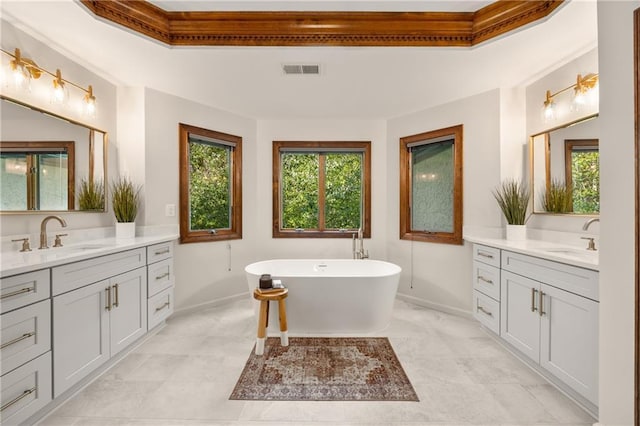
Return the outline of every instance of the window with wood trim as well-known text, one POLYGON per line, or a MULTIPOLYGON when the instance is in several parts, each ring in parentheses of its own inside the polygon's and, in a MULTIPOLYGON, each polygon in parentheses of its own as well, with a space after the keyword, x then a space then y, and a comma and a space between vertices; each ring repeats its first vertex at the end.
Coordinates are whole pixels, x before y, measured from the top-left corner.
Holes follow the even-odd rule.
POLYGON ((462 244, 462 181, 462 168, 463 164, 462 151, 463 125, 451 127, 400 138, 400 239, 452 244, 462 244))
POLYGON ((585 139, 577 140, 568 138, 565 142, 565 182, 568 188, 571 188, 572 194, 572 212, 580 214, 590 214, 599 213, 600 206, 599 139, 585 139))
POLYGON ((182 124, 179 125, 180 153, 180 243, 216 241, 242 238, 242 137, 182 124))
POLYGON ((273 141, 273 238, 301 238, 318 237, 349 238, 362 227, 365 238, 371 236, 371 142, 315 142, 273 141))

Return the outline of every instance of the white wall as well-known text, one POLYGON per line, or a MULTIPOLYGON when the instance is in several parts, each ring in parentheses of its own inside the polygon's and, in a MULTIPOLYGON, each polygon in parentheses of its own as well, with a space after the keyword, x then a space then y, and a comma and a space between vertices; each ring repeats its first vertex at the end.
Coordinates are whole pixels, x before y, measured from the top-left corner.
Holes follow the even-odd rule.
MULTIPOLYGON (((17 91, 11 86, 0 85, 0 93, 26 103, 102 130, 107 132, 110 141, 108 156, 113 160, 116 156, 113 148, 116 135, 116 87, 112 84, 52 49, 46 44, 38 41, 5 21, 2 20, 0 41, 3 49, 12 52, 17 47, 21 49, 22 55, 35 61, 39 66, 54 72, 57 68, 61 69, 63 77, 84 87, 92 84, 97 101, 97 111, 95 119, 79 115, 74 102, 66 107, 51 104, 48 89, 51 84, 45 76, 32 82, 32 92, 17 91)), ((47 215, 38 213, 18 214, 4 214, 0 215, 0 236, 21 234, 39 235, 40 222, 47 215)), ((112 213, 67 212, 60 215, 67 220, 68 230, 111 226, 114 221, 112 213)), ((108 165, 108 175, 113 176, 116 169, 116 162, 110 161, 108 165)), ((77 100, 82 98, 82 93, 71 88, 69 93, 77 100)), ((19 248, 17 243, 13 243, 15 249, 19 248)))
POLYGON ((399 240, 399 138, 459 124, 463 124, 463 223, 465 228, 478 226, 501 227, 501 214, 491 194, 492 190, 501 180, 500 115, 500 89, 485 93, 390 120, 388 124, 387 141, 387 209, 388 260, 403 267, 399 293, 414 298, 420 303, 447 310, 467 313, 471 311, 472 290, 471 267, 471 249, 468 243, 463 246, 399 240))
POLYGON ((150 89, 145 89, 144 99, 145 107, 145 156, 137 161, 144 163, 145 175, 145 222, 146 226, 163 225, 179 225, 179 208, 175 217, 165 217, 165 204, 179 204, 179 123, 187 124, 240 136, 243 144, 243 239, 217 242, 178 244, 175 251, 176 287, 175 292, 176 310, 218 300, 247 291, 243 268, 255 258, 255 240, 256 230, 254 225, 256 189, 255 183, 256 153, 256 121, 150 89))
POLYGON ((634 236, 635 219, 634 208, 634 163, 633 10, 640 7, 640 1, 598 1, 599 64, 600 72, 600 135, 601 199, 600 286, 600 362, 599 366, 600 423, 606 425, 633 425, 634 387, 634 273, 634 236))
POLYGON ((251 210, 256 220, 258 255, 260 259, 277 258, 352 258, 352 243, 350 239, 336 238, 318 239, 272 238, 272 141, 371 141, 372 192, 371 197, 371 239, 365 239, 365 249, 369 250, 370 257, 376 259, 386 259, 387 253, 386 245, 387 201, 386 185, 388 177, 386 163, 386 126, 384 120, 266 120, 258 122, 258 146, 257 156, 259 160, 255 170, 246 170, 247 174, 255 172, 257 190, 254 206, 251 210))

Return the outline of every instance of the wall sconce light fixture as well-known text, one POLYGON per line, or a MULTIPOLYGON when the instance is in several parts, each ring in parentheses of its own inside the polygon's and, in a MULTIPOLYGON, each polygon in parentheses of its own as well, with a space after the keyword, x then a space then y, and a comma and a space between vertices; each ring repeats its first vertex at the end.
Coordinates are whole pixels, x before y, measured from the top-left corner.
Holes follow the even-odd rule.
POLYGON ((0 51, 10 58, 7 68, 5 84, 9 84, 9 80, 12 80, 16 89, 31 91, 31 81, 40 79, 44 75, 51 77, 51 103, 66 104, 70 97, 69 92, 69 86, 79 89, 84 95, 81 101, 83 113, 90 117, 95 117, 96 107, 96 100, 91 84, 87 89, 73 82, 63 78, 61 70, 57 68, 55 73, 49 71, 44 68, 37 65, 33 60, 23 57, 19 48, 16 48, 13 53, 0 48, 0 51))
POLYGON ((583 77, 580 73, 577 76, 576 83, 554 93, 548 90, 546 92, 545 99, 542 110, 542 117, 544 122, 549 122, 558 118, 558 106, 555 101, 556 97, 572 89, 573 93, 570 110, 575 111, 579 111, 587 105, 598 103, 598 74, 594 73, 589 73, 583 77))

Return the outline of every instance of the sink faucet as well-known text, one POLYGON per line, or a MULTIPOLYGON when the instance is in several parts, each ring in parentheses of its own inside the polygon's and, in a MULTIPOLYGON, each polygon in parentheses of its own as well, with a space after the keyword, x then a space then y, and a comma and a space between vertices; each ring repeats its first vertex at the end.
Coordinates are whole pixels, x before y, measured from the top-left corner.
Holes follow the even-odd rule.
POLYGON ((582 229, 583 231, 587 231, 590 225, 595 222, 599 222, 599 218, 592 218, 588 220, 587 220, 583 226, 582 229))
POLYGON ((46 226, 49 220, 54 219, 58 220, 62 227, 68 226, 65 220, 59 216, 51 215, 44 218, 41 223, 40 238, 40 244, 39 249, 48 249, 48 239, 46 230, 46 226))
POLYGON ((363 229, 359 228, 357 232, 357 239, 359 248, 356 249, 356 233, 353 234, 352 244, 353 258, 356 259, 364 259, 369 258, 368 251, 364 250, 363 241, 363 229))

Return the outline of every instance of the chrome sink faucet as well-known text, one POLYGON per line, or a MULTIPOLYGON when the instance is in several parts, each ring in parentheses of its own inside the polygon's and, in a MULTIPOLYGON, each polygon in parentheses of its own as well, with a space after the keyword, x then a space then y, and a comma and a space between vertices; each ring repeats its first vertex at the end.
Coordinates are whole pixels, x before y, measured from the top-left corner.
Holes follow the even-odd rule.
POLYGON ((65 220, 59 216, 51 215, 44 218, 41 223, 40 232, 40 244, 39 249, 48 249, 48 239, 47 235, 46 228, 48 221, 52 219, 56 219, 60 223, 62 227, 68 226, 65 220))

